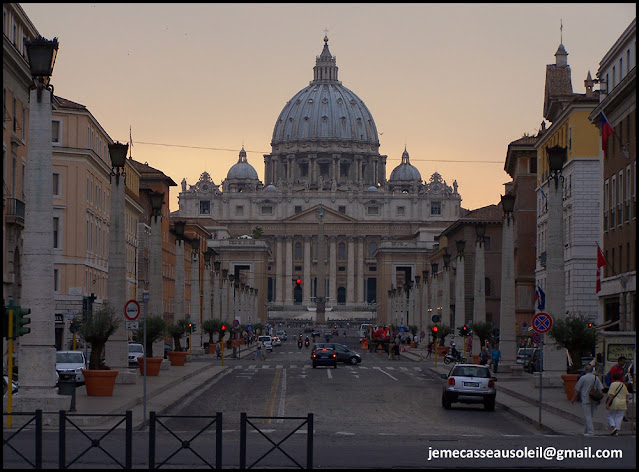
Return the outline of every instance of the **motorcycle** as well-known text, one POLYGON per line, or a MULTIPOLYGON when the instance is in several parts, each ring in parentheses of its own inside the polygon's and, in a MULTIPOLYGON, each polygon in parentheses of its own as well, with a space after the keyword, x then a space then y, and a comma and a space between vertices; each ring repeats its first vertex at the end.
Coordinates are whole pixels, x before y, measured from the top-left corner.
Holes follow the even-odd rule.
POLYGON ((302 347, 302 342, 301 338, 298 342, 298 348, 301 349, 302 347))
POLYGON ((309 347, 309 343, 310 344, 308 337, 305 341, 305 346, 308 350, 309 347))
MULTIPOLYGON (((8 375, 3 375, 3 396, 7 395, 8 389, 8 385, 9 381, 8 380, 8 375)), ((14 375, 14 380, 11 382, 12 386, 12 394, 14 395, 18 393, 18 383, 14 375)))
POLYGON ((467 362, 467 358, 463 356, 461 352, 457 351, 454 355, 451 353, 447 354, 444 358, 444 364, 448 365, 452 362, 459 363, 465 363, 467 362))

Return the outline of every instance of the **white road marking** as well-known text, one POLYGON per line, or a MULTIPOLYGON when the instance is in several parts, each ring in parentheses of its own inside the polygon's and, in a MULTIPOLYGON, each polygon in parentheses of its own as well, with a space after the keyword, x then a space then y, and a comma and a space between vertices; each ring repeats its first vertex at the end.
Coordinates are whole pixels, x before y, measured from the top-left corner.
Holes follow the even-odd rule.
POLYGON ((240 369, 244 368, 243 367, 239 365, 234 367, 235 370, 240 369))
POLYGON ((270 365, 266 364, 267 365, 263 365, 262 368, 263 369, 269 369, 270 367, 270 365))
POLYGON ((388 367, 385 368, 388 370, 395 370, 395 368, 393 367, 388 366, 388 367))
POLYGON ((297 366, 295 365, 290 365, 291 370, 293 368, 297 368, 297 366))
POLYGON ((388 376, 394 380, 397 381, 398 379, 394 377, 387 372, 386 372, 379 367, 377 366, 376 366, 372 368, 375 369, 376 369, 388 376))
POLYGON ((283 421, 282 417, 284 417, 285 404, 286 388, 286 369, 283 369, 282 372, 281 388, 280 401, 278 411, 278 416, 281 418, 277 420, 277 423, 282 423, 283 421))
POLYGON ((397 434, 393 433, 378 433, 378 435, 389 436, 397 436, 397 434))
POLYGON ((251 365, 247 368, 250 369, 255 369, 258 367, 255 365, 251 365))
POLYGON ((338 435, 342 435, 353 436, 355 435, 355 433, 345 432, 337 432, 334 434, 338 435))
POLYGON ((276 368, 277 369, 281 369, 284 367, 281 365, 276 365, 275 369, 276 368))
POLYGON ((406 371, 409 369, 405 367, 400 367, 400 370, 405 371, 406 371))
POLYGON ((333 379, 332 378, 331 370, 330 369, 326 369, 327 374, 329 379, 333 379))

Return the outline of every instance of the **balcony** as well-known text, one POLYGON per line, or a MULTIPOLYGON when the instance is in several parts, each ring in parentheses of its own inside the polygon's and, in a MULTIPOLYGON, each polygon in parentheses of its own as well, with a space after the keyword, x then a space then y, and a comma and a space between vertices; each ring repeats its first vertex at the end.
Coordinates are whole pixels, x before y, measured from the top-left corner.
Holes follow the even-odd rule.
POLYGON ((4 207, 5 221, 8 226, 12 224, 24 228, 25 207, 25 203, 19 199, 13 198, 6 198, 4 207))

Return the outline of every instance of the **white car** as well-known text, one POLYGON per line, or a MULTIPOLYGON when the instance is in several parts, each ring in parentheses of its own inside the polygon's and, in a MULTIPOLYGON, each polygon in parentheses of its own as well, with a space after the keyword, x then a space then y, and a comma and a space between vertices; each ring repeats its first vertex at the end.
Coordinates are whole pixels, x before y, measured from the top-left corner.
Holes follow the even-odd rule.
POLYGON ((258 342, 263 342, 265 349, 272 352, 273 348, 272 340, 271 336, 265 335, 263 335, 258 337, 258 342))
POLYGON ((276 334, 276 336, 280 338, 282 341, 286 341, 287 339, 287 335, 285 331, 277 331, 276 334))
POLYGON ((75 379, 77 384, 83 384, 85 380, 82 373, 82 369, 86 369, 84 351, 56 351, 56 374, 75 374, 75 379))
POLYGON ((129 366, 138 366, 138 357, 144 357, 144 349, 142 344, 134 343, 128 343, 128 356, 129 366))
POLYGON ((280 346, 282 345, 282 341, 281 340, 278 336, 274 336, 273 338, 272 336, 272 345, 275 346, 280 346))

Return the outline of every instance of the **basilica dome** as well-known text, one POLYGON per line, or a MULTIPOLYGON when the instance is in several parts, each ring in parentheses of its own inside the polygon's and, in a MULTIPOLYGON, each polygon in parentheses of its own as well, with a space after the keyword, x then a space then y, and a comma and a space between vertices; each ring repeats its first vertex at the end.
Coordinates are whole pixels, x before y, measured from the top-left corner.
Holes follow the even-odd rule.
POLYGON ((325 36, 323 52, 316 59, 314 70, 314 79, 308 86, 297 93, 286 103, 275 124, 271 145, 298 143, 302 142, 336 140, 371 144, 379 146, 378 134, 372 115, 364 103, 354 92, 343 86, 337 78, 336 58, 332 56, 328 48, 328 38, 325 36))
POLYGON ((402 161, 392 172, 390 176, 389 181, 421 181, 421 174, 417 168, 410 164, 409 159, 409 155, 405 147, 405 149, 402 155, 402 161))
POLYGON ((243 146, 239 154, 239 158, 237 163, 232 166, 229 170, 227 175, 227 179, 234 180, 258 180, 258 175, 256 171, 247 161, 246 153, 243 146))

